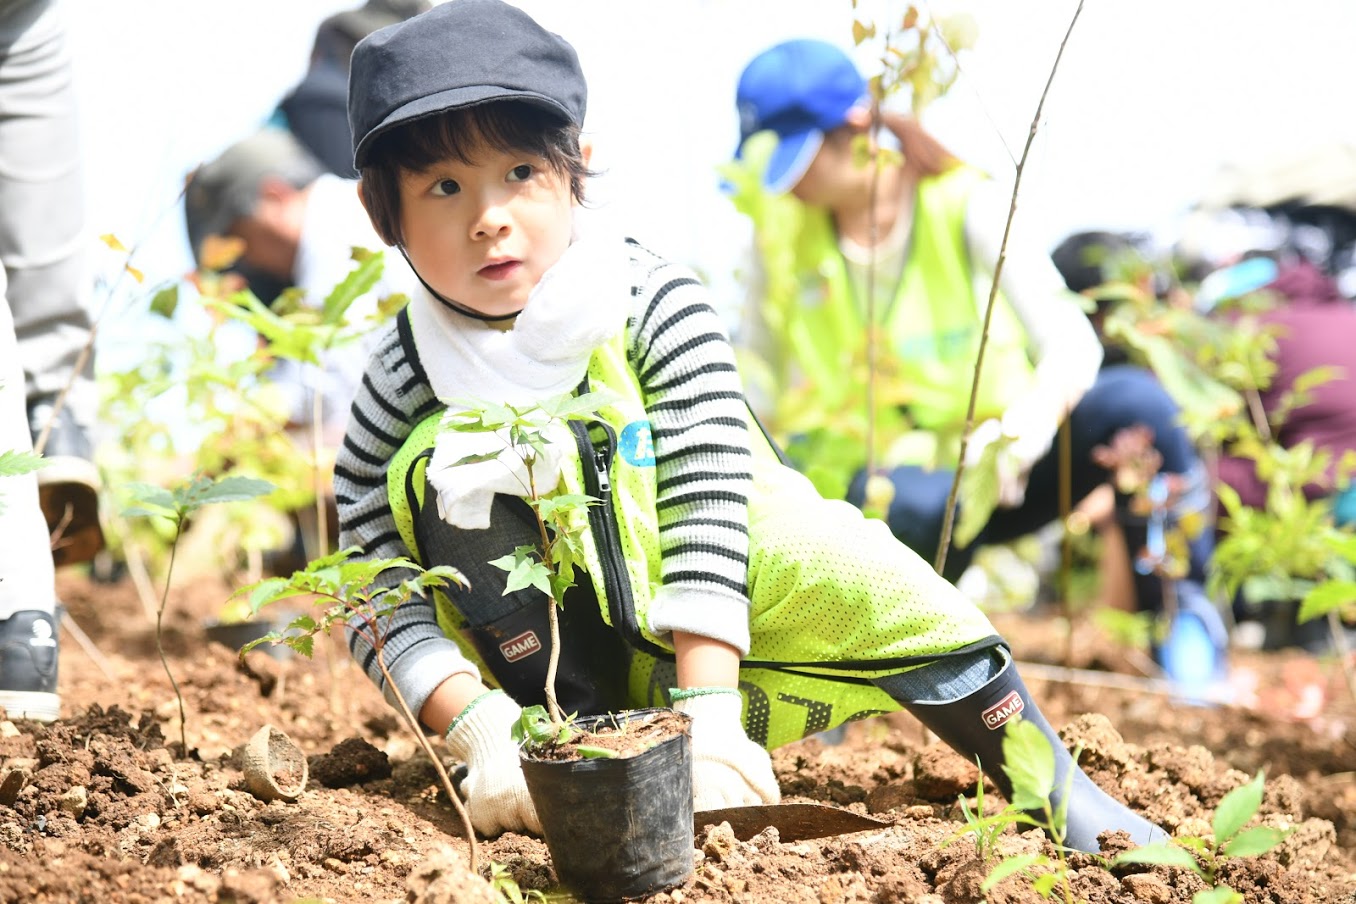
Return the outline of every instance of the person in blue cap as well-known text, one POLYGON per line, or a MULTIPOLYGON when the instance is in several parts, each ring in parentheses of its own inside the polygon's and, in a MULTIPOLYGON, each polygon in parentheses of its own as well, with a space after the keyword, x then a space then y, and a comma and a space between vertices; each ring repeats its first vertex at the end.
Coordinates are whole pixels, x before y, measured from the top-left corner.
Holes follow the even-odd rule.
POLYGON ((1051 737, 1058 770, 1052 806, 1068 805, 1067 847, 1094 852, 1107 831, 1124 831, 1138 844, 1162 837, 1163 831, 1102 790, 1077 766, 1025 688, 1006 645, 982 613, 878 523, 844 502, 824 499, 752 427, 733 351, 705 288, 691 271, 579 217, 590 156, 580 141, 588 91, 574 48, 501 0, 455 0, 364 39, 353 54, 349 102, 361 196, 380 236, 403 253, 422 283, 370 359, 334 469, 342 547, 462 570, 467 584, 406 602, 386 617, 381 661, 363 633, 351 635, 351 652, 381 688, 389 677, 413 712, 468 767, 463 787, 472 824, 480 833, 541 830, 509 727, 544 696, 551 601, 535 588, 512 589, 493 561, 540 542, 540 530, 523 499, 529 485, 595 497, 577 540, 584 573, 564 599, 556 690, 562 709, 583 715, 665 704, 691 717, 694 809, 776 803, 781 795, 767 750, 866 716, 906 708, 1010 793, 1001 744, 1014 718, 1026 718, 1051 737), (588 420, 557 426, 527 472, 500 437, 448 429, 445 418, 479 405, 529 407, 586 391, 604 394, 588 420))
MULTIPOLYGON (((741 158, 755 146, 754 137, 767 132, 773 143, 760 178, 767 193, 789 193, 801 202, 793 255, 798 285, 794 301, 760 322, 766 300, 755 297, 745 342, 778 362, 788 381, 770 392, 830 412, 861 405, 868 311, 874 311, 882 381, 876 396, 882 475, 865 473, 866 454, 845 461, 840 443, 831 449, 848 499, 858 504, 879 502, 895 535, 928 559, 935 557, 966 418, 981 330, 1010 203, 1010 192, 949 152, 910 116, 882 110, 881 144, 899 153, 872 171, 854 147, 873 126, 866 82, 845 52, 822 40, 798 39, 778 44, 749 61, 737 84, 741 158)), ((1060 463, 1054 439, 1062 421, 1070 421, 1072 496, 1077 501, 1109 478, 1093 453, 1124 428, 1138 424, 1151 428, 1170 492, 1160 514, 1170 520, 1211 508, 1207 472, 1177 419, 1178 409, 1149 372, 1129 365, 1105 366, 1099 338, 1046 252, 1025 242, 1019 225, 1008 241, 979 384, 966 464, 973 467, 992 443, 997 445, 998 507, 976 539, 965 548, 947 550, 945 576, 957 579, 980 545, 1014 539, 1056 520, 1060 463)), ((1205 656, 1183 661, 1165 644, 1157 650, 1163 668, 1192 695, 1202 695, 1225 669, 1227 634, 1218 611, 1202 589, 1209 539, 1204 537, 1192 549, 1189 576, 1169 582, 1153 571, 1135 576, 1139 607, 1173 614, 1173 627, 1209 637, 1205 656)), ((1126 515, 1130 556, 1137 559, 1149 529, 1145 516, 1126 515)), ((755 229, 787 230, 784 217, 777 224, 755 223, 755 229)), ((809 472, 825 466, 825 461, 800 461, 809 472)))

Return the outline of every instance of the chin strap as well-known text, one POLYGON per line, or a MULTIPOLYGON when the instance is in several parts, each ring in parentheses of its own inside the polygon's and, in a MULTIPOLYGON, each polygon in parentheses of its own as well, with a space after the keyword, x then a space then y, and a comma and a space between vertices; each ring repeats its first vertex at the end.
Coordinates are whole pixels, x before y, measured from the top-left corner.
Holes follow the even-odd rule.
POLYGON ((494 316, 484 315, 447 298, 433 288, 415 268, 403 246, 396 246, 414 274, 430 296, 449 309, 459 314, 489 323, 501 322, 513 319, 520 314, 521 310, 507 314, 494 316))

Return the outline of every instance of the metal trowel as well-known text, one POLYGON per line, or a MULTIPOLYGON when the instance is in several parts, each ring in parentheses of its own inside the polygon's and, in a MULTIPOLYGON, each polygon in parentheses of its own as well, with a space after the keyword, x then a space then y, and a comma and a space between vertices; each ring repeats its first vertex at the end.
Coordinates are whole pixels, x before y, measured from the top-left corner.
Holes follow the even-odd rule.
POLYGON ((742 806, 699 811, 694 814, 694 833, 700 833, 706 826, 729 822, 737 839, 745 842, 770 826, 777 828, 781 842, 790 842, 889 827, 894 823, 828 805, 815 803, 782 803, 784 804, 742 806))

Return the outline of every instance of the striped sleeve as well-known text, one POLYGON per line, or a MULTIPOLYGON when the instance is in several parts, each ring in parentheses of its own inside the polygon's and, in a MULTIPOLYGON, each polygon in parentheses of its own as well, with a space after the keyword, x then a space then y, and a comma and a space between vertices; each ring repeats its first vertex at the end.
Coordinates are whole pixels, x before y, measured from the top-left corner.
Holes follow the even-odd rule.
POLYGON ((634 308, 628 326, 628 358, 640 384, 651 425, 657 472, 657 509, 662 558, 662 583, 649 609, 650 629, 659 635, 677 630, 725 641, 746 654, 749 646, 748 555, 748 499, 752 483, 748 412, 731 345, 705 288, 690 270, 666 262, 632 243, 633 265, 637 271, 634 308))
MULTIPOLYGON (((338 514, 340 549, 359 547, 365 560, 412 556, 397 529, 387 494, 387 472, 393 457, 420 422, 439 407, 418 359, 406 314, 402 312, 395 325, 377 342, 351 409, 344 440, 335 457, 334 488, 338 514)), ((415 596, 388 617, 382 654, 390 675, 413 713, 418 713, 433 690, 451 675, 463 672, 480 677, 477 669, 441 631, 431 599, 415 596)), ((394 706, 394 692, 386 686, 371 643, 357 630, 349 631, 350 652, 394 706)), ((380 579, 388 587, 409 576, 406 570, 389 570, 380 579)))

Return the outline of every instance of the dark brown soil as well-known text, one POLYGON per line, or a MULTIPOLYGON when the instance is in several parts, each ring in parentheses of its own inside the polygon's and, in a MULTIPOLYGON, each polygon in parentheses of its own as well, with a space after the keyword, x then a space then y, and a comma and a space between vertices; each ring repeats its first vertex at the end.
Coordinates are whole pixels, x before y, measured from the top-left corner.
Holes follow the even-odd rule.
MULTIPOLYGON (((130 584, 99 585, 69 571, 61 576, 60 595, 94 647, 86 651, 62 631, 62 720, 50 726, 0 721, 0 902, 396 902, 494 901, 487 883, 465 871, 468 849, 435 772, 390 709, 337 644, 318 643, 315 659, 275 659, 256 650, 242 668, 230 649, 206 642, 202 626, 229 594, 221 583, 195 575, 172 592, 166 616, 165 650, 185 699, 188 758, 178 756, 178 706, 157 654, 152 623, 130 584), (297 802, 263 802, 245 790, 239 752, 268 723, 286 733, 308 756, 310 780, 297 802)), ((1356 711, 1334 663, 1295 654, 1257 654, 1238 660, 1239 706, 1199 709, 1141 690, 1027 679, 1069 747, 1081 746, 1092 779, 1179 836, 1208 836, 1211 814, 1226 793, 1265 769, 1266 791, 1258 822, 1292 831, 1281 847, 1261 857, 1226 861, 1220 876, 1251 904, 1356 904, 1356 711)), ((967 761, 932 743, 917 722, 902 713, 852 725, 842 745, 809 740, 776 751, 773 762, 786 800, 827 802, 886 819, 888 829, 784 844, 772 829, 746 842, 719 826, 695 839, 696 874, 683 888, 651 898, 655 902, 910 902, 950 904, 986 900, 979 885, 996 861, 1021 853, 1053 853, 1037 833, 1004 833, 986 865, 963 826, 957 795, 973 797, 977 773, 967 761)), ((1136 901, 1183 904, 1204 887, 1191 873, 1168 867, 1107 868, 1096 858, 1079 854, 1070 859, 1072 895, 1089 904, 1136 901)), ((523 889, 553 890, 554 876, 545 844, 535 838, 509 834, 480 845, 482 862, 502 864, 523 889)), ((1000 626, 1023 661, 1065 648, 1064 635, 1050 619, 1008 618, 1000 626)), ((1075 665, 1122 669, 1124 657, 1086 628, 1074 635, 1075 665)), ((987 893, 988 902, 1040 902, 1030 880, 1014 876, 987 893)))

